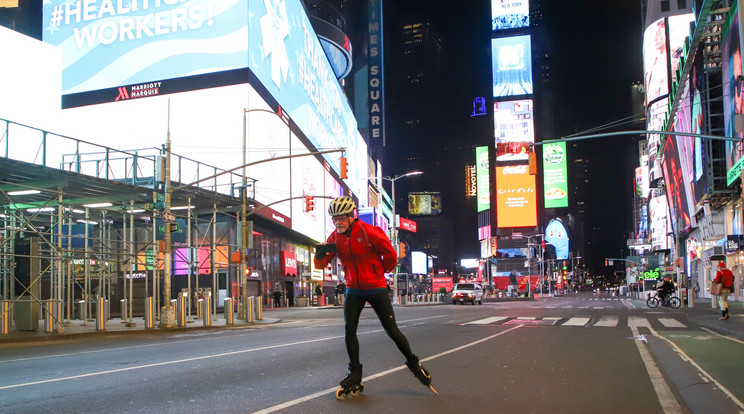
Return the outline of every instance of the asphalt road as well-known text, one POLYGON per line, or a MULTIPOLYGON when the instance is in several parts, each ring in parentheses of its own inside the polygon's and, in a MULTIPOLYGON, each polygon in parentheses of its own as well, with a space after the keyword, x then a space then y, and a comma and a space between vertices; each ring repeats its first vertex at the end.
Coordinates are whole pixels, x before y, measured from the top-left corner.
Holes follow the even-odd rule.
POLYGON ((736 413, 744 411, 741 373, 727 362, 744 354, 744 342, 701 329, 680 312, 669 309, 646 309, 638 301, 583 294, 528 302, 504 302, 479 305, 396 307, 397 321, 429 372, 440 395, 434 395, 408 372, 402 356, 384 332, 371 309, 364 309, 359 330, 365 389, 362 395, 337 401, 333 394, 346 369, 347 359, 343 338, 342 309, 295 309, 276 311, 270 316, 282 318, 280 323, 258 327, 241 327, 175 334, 147 333, 34 344, 18 344, 0 349, 0 410, 10 413, 66 412, 193 412, 228 413, 249 412, 316 413, 325 412, 414 413, 449 412, 570 413, 736 413))

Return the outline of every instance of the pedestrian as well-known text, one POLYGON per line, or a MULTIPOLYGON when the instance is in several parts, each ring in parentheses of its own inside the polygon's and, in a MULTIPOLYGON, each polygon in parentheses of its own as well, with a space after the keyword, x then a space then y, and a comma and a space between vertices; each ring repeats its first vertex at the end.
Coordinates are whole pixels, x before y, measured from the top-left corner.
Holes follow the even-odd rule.
POLYGON ((315 293, 317 300, 318 307, 319 305, 320 307, 323 294, 322 287, 321 289, 320 284, 317 284, 315 288, 315 293))
POLYGON ((338 283, 338 284, 335 291, 338 305, 343 305, 343 303, 344 295, 346 287, 345 283, 342 281, 338 283))
POLYGON ((694 297, 695 299, 699 299, 699 295, 700 287, 698 282, 696 281, 694 288, 693 286, 694 297))
POLYGON ((718 296, 718 303, 722 313, 720 320, 725 320, 729 319, 727 296, 732 292, 734 276, 732 272, 726 267, 723 261, 718 264, 718 270, 712 283, 721 283, 722 285, 720 293, 718 296))
POLYGON ((347 393, 359 388, 362 377, 362 368, 357 330, 361 313, 366 303, 371 305, 386 332, 406 359, 406 365, 423 384, 431 388, 431 376, 422 366, 417 356, 412 352, 409 342, 397 325, 391 300, 388 293, 385 272, 393 272, 397 263, 397 255, 389 239, 381 228, 363 222, 355 217, 356 204, 349 196, 336 197, 329 205, 328 210, 336 229, 329 235, 326 243, 316 246, 314 264, 316 268, 324 268, 338 255, 344 270, 346 285, 344 309, 345 331, 345 343, 349 360, 348 375, 338 384, 342 387, 337 392, 337 397, 341 398, 339 392, 347 393))
POLYGON ((278 289, 276 289, 273 291, 273 295, 274 307, 276 308, 280 307, 281 300, 282 294, 278 289))

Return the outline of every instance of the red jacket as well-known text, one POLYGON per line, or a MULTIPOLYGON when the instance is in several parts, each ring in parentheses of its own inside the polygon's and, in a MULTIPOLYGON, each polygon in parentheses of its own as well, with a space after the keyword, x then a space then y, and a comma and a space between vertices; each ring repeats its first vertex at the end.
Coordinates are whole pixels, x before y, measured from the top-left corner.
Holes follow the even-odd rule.
POLYGON ((715 279, 714 277, 713 283, 722 283, 723 288, 731 288, 733 284, 733 274, 730 269, 725 268, 721 268, 716 274, 715 279))
POLYGON ((337 247, 337 253, 327 253, 323 260, 314 259, 315 267, 321 269, 326 267, 337 254, 341 261, 345 275, 346 287, 356 289, 363 290, 388 287, 384 274, 394 270, 397 262, 397 255, 389 239, 382 229, 355 219, 350 228, 350 235, 340 234, 334 230, 328 238, 326 243, 335 243, 337 247))

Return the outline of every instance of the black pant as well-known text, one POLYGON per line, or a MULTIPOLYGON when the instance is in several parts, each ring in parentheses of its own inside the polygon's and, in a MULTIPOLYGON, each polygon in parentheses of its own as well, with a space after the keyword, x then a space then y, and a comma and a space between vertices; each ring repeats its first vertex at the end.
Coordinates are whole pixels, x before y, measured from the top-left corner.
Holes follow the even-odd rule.
POLYGON ((379 292, 371 294, 347 294, 345 300, 344 308, 345 328, 345 341, 350 365, 354 366, 360 364, 359 357, 359 342, 357 336, 357 331, 360 315, 366 303, 369 302, 376 314, 388 336, 393 340, 398 348, 408 361, 415 359, 416 357, 412 352, 408 340, 399 329, 396 322, 393 307, 388 294, 387 290, 380 290, 379 292))

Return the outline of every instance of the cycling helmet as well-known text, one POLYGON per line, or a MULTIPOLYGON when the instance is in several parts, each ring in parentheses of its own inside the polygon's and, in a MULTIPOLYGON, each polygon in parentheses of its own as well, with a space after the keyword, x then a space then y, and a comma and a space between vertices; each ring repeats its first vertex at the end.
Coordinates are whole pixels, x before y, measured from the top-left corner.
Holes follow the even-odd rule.
POLYGON ((351 197, 345 196, 335 198, 329 205, 328 210, 329 215, 334 216, 349 214, 352 214, 356 206, 354 202, 351 197))

